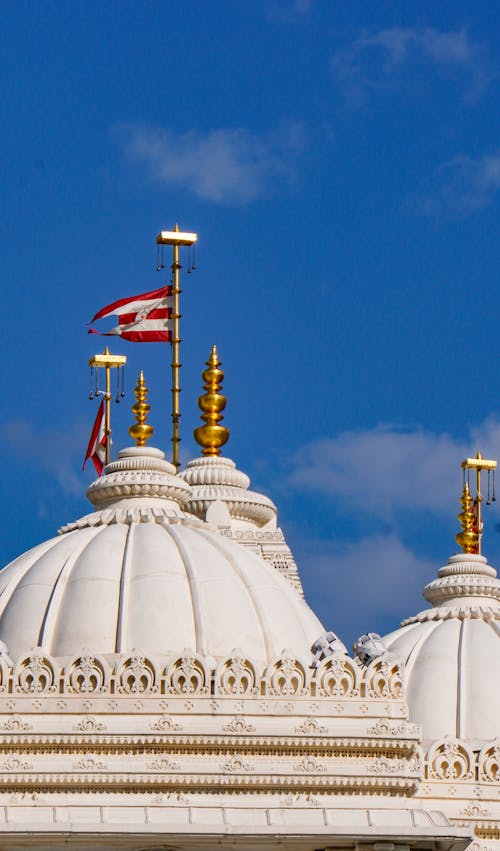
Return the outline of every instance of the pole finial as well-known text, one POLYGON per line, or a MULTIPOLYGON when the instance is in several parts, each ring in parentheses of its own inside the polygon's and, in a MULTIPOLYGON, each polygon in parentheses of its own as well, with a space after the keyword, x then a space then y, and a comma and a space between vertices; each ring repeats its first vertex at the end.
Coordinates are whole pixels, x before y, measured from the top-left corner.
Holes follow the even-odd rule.
POLYGON ((202 376, 204 383, 203 387, 206 393, 198 398, 198 406, 202 412, 201 418, 206 424, 195 429, 193 433, 196 441, 202 448, 202 456, 219 456, 221 452, 220 448, 227 442, 230 433, 227 427, 219 425, 219 421, 223 419, 222 412, 226 405, 226 397, 220 392, 224 375, 215 344, 206 363, 208 368, 203 371, 202 376))
POLYGON ((137 402, 131 407, 136 419, 136 423, 129 427, 129 434, 135 441, 137 446, 144 447, 152 435, 154 430, 152 426, 147 423, 147 417, 150 410, 150 406, 147 402, 148 389, 145 384, 144 375, 142 369, 139 374, 137 384, 134 390, 137 402))
POLYGON ((457 517, 462 527, 462 531, 456 535, 456 541, 462 549, 463 553, 478 553, 479 535, 476 523, 476 513, 474 509, 474 502, 470 493, 469 485, 466 480, 464 484, 461 499, 462 510, 457 517))
POLYGON ((464 552, 482 555, 482 538, 483 532, 482 505, 484 498, 481 488, 481 474, 485 471, 488 475, 488 498, 486 504, 490 505, 490 477, 492 477, 493 487, 493 502, 494 498, 494 479, 497 461, 484 458, 479 450, 474 458, 466 458, 461 465, 464 472, 464 488, 462 500, 465 498, 466 488, 470 502, 467 506, 462 502, 464 510, 459 516, 464 530, 456 538, 457 542, 461 545, 464 552), (476 475, 476 492, 473 500, 470 494, 469 487, 469 476, 471 469, 476 475), (462 518, 465 513, 472 511, 473 520, 472 525, 467 527, 463 526, 462 518), (473 549, 466 549, 465 545, 469 539, 469 533, 475 536, 475 544, 471 538, 469 542, 473 549))

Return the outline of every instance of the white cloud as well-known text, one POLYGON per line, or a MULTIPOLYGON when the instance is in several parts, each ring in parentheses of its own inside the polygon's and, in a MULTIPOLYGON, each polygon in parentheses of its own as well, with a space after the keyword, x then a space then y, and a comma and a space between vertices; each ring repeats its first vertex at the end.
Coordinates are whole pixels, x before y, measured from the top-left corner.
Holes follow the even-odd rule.
POLYGON ((332 541, 317 543, 306 541, 303 548, 299 545, 296 549, 308 601, 321 619, 326 629, 333 629, 346 643, 351 644, 361 634, 371 631, 383 634, 396 629, 402 618, 421 610, 427 606, 421 596, 424 585, 434 577, 440 564, 421 558, 414 553, 394 534, 386 536, 378 535, 347 543, 332 541))
POLYGON ((470 431, 469 440, 459 440, 446 433, 438 434, 421 429, 406 431, 383 425, 373 429, 346 432, 332 438, 325 438, 306 445, 295 454, 292 460, 292 472, 287 476, 288 486, 341 501, 344 509, 363 507, 365 512, 391 522, 399 512, 416 510, 449 511, 459 494, 461 461, 480 449, 485 457, 500 458, 500 422, 493 417, 470 431))
POLYGON ((332 58, 332 65, 338 81, 354 105, 360 105, 370 94, 382 89, 394 88, 399 85, 403 74, 409 65, 424 62, 442 76, 458 79, 462 84, 465 100, 475 102, 495 76, 487 59, 484 49, 471 39, 466 29, 440 31, 430 27, 419 29, 392 27, 373 33, 364 33, 347 47, 336 52, 332 58))
POLYGON ((466 156, 456 156, 442 166, 437 172, 433 186, 421 196, 408 204, 410 210, 421 213, 437 220, 458 219, 475 213, 490 205, 500 190, 500 151, 474 159, 466 156))
POLYGON ((244 129, 221 128, 203 132, 191 130, 179 134, 170 130, 140 126, 121 127, 126 154, 130 159, 144 166, 149 179, 166 187, 177 187, 205 200, 216 203, 233 204, 247 203, 272 194, 279 186, 293 181, 295 162, 305 143, 303 129, 297 124, 279 129, 263 138, 244 129))

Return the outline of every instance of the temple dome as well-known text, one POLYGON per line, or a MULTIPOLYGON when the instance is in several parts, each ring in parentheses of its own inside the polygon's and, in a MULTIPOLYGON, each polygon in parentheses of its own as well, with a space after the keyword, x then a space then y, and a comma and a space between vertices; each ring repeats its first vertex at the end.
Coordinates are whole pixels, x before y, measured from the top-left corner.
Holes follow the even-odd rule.
POLYGON ((97 510, 60 530, 59 535, 25 553, 0 572, 0 635, 14 660, 37 646, 56 657, 68 657, 86 651, 109 655, 135 650, 163 658, 189 650, 217 660, 228 656, 238 647, 256 662, 265 665, 285 649, 297 656, 308 659, 311 644, 324 630, 317 618, 288 582, 260 558, 182 509, 192 498, 190 485, 178 476, 159 450, 136 447, 119 452, 118 460, 106 466, 104 475, 91 485, 87 494, 97 510))
POLYGON ((427 743, 449 736, 467 740, 475 748, 485 741, 500 736, 500 683, 494 672, 500 670, 500 584, 495 571, 481 555, 461 554, 450 557, 446 566, 439 570, 438 577, 425 587, 424 596, 433 606, 402 622, 401 628, 386 636, 384 640, 392 655, 404 660, 406 668, 406 698, 409 705, 411 719, 422 723, 424 739, 427 743))

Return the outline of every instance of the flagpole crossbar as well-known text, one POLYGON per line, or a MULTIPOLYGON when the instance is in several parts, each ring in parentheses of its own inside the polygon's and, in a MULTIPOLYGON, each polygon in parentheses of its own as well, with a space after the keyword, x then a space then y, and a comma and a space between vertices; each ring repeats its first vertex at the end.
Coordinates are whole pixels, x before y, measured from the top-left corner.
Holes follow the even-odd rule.
POLYGON ((199 236, 195 233, 175 231, 162 231, 156 236, 156 244, 168 245, 189 246, 194 244, 197 240, 199 236))
POLYGON ((173 255, 171 267, 172 273, 172 311, 171 316, 172 322, 171 355, 172 385, 171 389, 172 399, 171 417, 172 423, 172 462, 178 470, 179 466, 180 423, 181 419, 180 404, 180 370, 181 366, 180 355, 180 321, 181 317, 180 306, 180 272, 181 268, 180 257, 180 247, 191 247, 197 242, 198 234, 189 232, 181 232, 177 224, 173 231, 161 231, 156 238, 156 244, 161 245, 171 245, 173 249, 173 255))
MULTIPOLYGON (((102 354, 96 354, 91 357, 88 362, 91 369, 96 369, 103 368, 105 372, 105 389, 104 393, 105 405, 105 421, 104 432, 106 437, 105 448, 105 463, 108 464, 110 460, 111 432, 111 369, 115 368, 119 369, 124 367, 127 360, 126 356, 118 355, 112 355, 107 346, 102 354)), ((98 391, 95 395, 101 395, 98 391)))

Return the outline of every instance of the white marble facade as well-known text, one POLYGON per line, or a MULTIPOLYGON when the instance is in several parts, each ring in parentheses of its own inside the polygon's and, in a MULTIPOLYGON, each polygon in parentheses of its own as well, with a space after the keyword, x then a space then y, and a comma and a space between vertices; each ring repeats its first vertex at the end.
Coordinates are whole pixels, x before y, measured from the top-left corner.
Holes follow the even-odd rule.
POLYGON ((425 593, 433 608, 411 620, 382 644, 375 636, 364 641, 353 659, 333 633, 328 634, 304 600, 296 565, 278 524, 272 500, 249 490, 249 479, 227 458, 196 458, 179 477, 157 449, 124 449, 87 492, 94 511, 62 528, 59 535, 20 557, 0 573, 0 843, 0 848, 183 849, 300 849, 355 848, 361 851, 405 851, 409 848, 460 851, 469 845, 485 848, 496 846, 500 824, 500 723, 496 679, 488 680, 498 652, 498 583, 492 569, 479 557, 454 560, 425 593), (490 659, 477 670, 477 653, 490 659))

